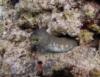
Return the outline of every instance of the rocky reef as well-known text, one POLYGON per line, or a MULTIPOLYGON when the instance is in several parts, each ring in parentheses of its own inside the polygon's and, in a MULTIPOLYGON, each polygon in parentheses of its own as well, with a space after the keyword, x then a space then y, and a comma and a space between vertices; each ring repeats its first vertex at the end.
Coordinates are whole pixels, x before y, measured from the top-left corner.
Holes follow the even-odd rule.
POLYGON ((96 0, 0 0, 0 77, 100 77, 100 1, 96 0))

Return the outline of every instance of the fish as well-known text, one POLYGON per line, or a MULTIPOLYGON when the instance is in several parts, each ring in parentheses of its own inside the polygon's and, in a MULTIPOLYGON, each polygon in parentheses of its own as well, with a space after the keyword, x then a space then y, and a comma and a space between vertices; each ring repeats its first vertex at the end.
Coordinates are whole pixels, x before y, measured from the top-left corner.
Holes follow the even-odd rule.
POLYGON ((77 46, 78 46, 78 44, 76 40, 68 37, 69 36, 63 37, 58 37, 54 35, 52 35, 45 31, 47 30, 43 28, 39 29, 33 31, 31 40, 33 41, 32 44, 32 49, 33 51, 48 52, 57 53, 66 52, 72 49, 77 46))

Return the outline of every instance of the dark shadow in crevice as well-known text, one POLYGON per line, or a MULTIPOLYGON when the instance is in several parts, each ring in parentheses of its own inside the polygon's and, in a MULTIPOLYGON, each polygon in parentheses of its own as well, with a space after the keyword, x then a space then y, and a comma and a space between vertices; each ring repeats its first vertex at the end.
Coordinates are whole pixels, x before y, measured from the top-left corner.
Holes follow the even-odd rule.
POLYGON ((83 0, 87 2, 92 2, 96 3, 100 5, 100 0, 83 0))
POLYGON ((73 37, 69 36, 71 35, 65 34, 65 35, 61 33, 58 34, 54 36, 57 36, 55 37, 62 38, 67 38, 75 40, 79 46, 79 41, 75 39, 76 37, 77 36, 73 37))
POLYGON ((30 28, 28 23, 25 23, 20 26, 19 27, 20 29, 25 30, 30 28))
POLYGON ((70 69, 66 68, 65 69, 55 70, 53 70, 53 72, 52 77, 74 77, 73 74, 72 74, 70 69))
POLYGON ((11 0, 9 1, 12 6, 15 6, 18 2, 19 4, 19 0, 11 0))
POLYGON ((100 34, 96 34, 93 36, 94 40, 89 43, 90 47, 96 48, 96 50, 99 50, 100 36, 100 34))

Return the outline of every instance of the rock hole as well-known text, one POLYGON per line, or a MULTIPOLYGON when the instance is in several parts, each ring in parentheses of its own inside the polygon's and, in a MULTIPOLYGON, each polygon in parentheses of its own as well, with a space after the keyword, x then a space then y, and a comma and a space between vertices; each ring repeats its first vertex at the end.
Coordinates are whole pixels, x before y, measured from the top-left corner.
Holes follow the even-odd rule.
POLYGON ((62 69, 60 70, 53 70, 53 72, 52 77, 74 77, 70 70, 68 69, 62 69))
POLYGON ((10 0, 12 6, 13 5, 14 7, 18 2, 19 4, 19 0, 10 0))

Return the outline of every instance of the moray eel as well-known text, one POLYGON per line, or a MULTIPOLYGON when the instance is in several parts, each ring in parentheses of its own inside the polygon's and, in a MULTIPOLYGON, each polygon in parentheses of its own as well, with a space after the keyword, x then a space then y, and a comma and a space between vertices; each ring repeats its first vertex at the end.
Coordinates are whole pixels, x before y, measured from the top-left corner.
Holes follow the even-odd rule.
POLYGON ((68 37, 64 38, 66 37, 59 37, 51 35, 46 32, 46 29, 45 29, 41 28, 43 29, 38 29, 33 31, 32 38, 32 50, 36 51, 49 52, 66 52, 72 49, 77 46, 78 46, 77 41, 68 37))

